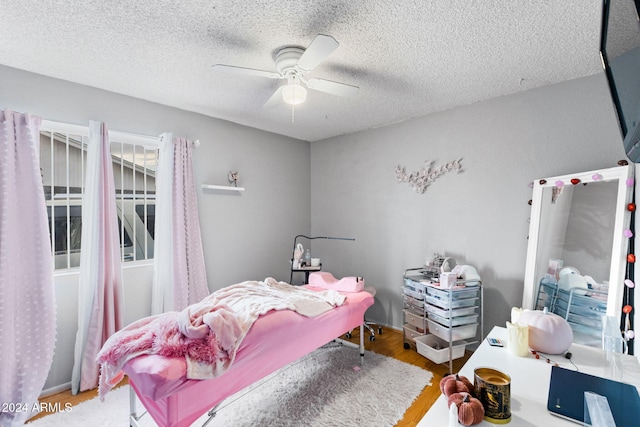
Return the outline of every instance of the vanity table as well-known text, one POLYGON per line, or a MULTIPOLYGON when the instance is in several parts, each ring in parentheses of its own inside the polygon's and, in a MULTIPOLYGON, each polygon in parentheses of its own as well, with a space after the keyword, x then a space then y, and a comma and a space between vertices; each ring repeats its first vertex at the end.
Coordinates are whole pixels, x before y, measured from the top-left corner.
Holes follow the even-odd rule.
MULTIPOLYGON (((546 362, 545 358, 536 359, 531 353, 527 358, 511 355, 505 347, 491 347, 485 339, 458 373, 473 382, 475 367, 493 367, 511 376, 511 421, 506 426, 529 427, 541 426, 550 427, 569 427, 577 424, 550 414, 547 410, 547 402, 552 365, 546 362)), ((600 349, 574 343, 569 350, 573 354, 570 361, 562 355, 549 356, 553 361, 563 368, 574 369, 578 368, 581 372, 633 384, 640 390, 640 365, 636 357, 627 355, 606 353, 600 349)), ((448 426, 449 413, 445 396, 441 395, 419 423, 418 427, 448 426)), ((507 328, 495 327, 487 336, 507 341, 507 328)), ((492 426, 496 425, 483 420, 478 426, 492 426)))

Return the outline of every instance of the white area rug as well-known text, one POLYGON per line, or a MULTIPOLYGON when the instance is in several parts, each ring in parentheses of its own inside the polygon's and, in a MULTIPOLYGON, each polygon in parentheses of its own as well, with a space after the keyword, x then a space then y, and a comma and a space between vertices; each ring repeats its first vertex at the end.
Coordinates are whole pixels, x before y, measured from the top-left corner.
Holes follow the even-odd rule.
MULTIPOLYGON (((429 385, 433 375, 429 371, 371 352, 366 352, 364 364, 360 369, 360 357, 356 349, 336 344, 328 344, 271 376, 268 380, 256 386, 249 393, 245 390, 223 402, 219 411, 207 427, 304 426, 330 427, 345 426, 394 426, 425 386, 429 385)), ((30 423, 30 427, 86 426, 123 427, 128 425, 129 402, 129 386, 124 386, 110 392, 102 404, 97 398, 75 406, 68 412, 56 413, 30 423)), ((142 426, 156 426, 148 415, 139 421, 142 426)), ((193 425, 200 426, 206 419, 206 414, 193 425)))

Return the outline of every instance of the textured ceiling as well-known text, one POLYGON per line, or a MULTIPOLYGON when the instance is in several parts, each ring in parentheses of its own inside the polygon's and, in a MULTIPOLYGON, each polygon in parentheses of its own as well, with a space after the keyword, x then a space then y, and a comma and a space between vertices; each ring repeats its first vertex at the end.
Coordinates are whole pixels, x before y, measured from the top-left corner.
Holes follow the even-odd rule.
POLYGON ((599 52, 601 0, 400 0, 282 0, 278 1, 206 0, 2 0, 0 11, 0 64, 83 84, 203 114, 303 140, 313 141, 381 126, 462 105, 601 72, 599 52), (293 124, 291 107, 284 104, 268 110, 262 106, 283 81, 245 75, 232 75, 215 71, 211 66, 218 63, 275 71, 274 54, 282 45, 308 46, 317 34, 332 35, 341 45, 307 76, 358 85, 361 89, 355 98, 344 98, 310 90, 305 104, 296 107, 293 124))

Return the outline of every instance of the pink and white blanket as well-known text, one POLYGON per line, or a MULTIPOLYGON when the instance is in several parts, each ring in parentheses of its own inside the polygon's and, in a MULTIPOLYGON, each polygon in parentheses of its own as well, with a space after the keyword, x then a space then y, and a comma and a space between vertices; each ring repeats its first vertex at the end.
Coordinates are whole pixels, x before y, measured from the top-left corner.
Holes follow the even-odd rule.
POLYGON ((347 297, 334 290, 318 292, 276 281, 272 278, 267 278, 263 281, 248 281, 226 287, 211 294, 198 303, 192 305, 179 312, 170 312, 141 319, 122 329, 108 339, 96 358, 101 367, 99 390, 101 399, 124 375, 122 368, 132 358, 145 354, 156 354, 167 357, 185 357, 187 365, 187 379, 210 379, 221 375, 228 370, 235 358, 237 350, 253 324, 259 316, 273 310, 292 310, 307 317, 314 317, 343 304, 347 297))

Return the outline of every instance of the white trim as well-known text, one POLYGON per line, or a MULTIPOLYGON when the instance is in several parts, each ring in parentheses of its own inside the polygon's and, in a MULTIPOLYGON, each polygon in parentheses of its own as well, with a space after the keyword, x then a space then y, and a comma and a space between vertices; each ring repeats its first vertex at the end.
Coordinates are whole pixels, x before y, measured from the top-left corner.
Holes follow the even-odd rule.
POLYGON ((64 133, 88 137, 88 125, 84 126, 58 122, 47 120, 42 120, 40 130, 42 131, 46 131, 64 133))
POLYGON ((54 278, 59 277, 77 275, 75 276, 79 275, 79 266, 75 266, 77 267, 67 267, 63 268, 55 269, 53 273, 54 278))
POLYGON ((147 258, 149 259, 144 259, 131 261, 123 262, 121 268, 124 270, 132 268, 150 266, 152 266, 154 262, 154 258, 147 258))
POLYGON ((159 148, 160 137, 155 137, 143 135, 129 133, 117 131, 109 131, 110 140, 111 138, 116 142, 127 143, 136 145, 149 146, 153 147, 155 149, 159 148))
MULTIPOLYGON (((159 145, 160 137, 135 134, 126 132, 116 131, 109 130, 109 137, 115 142, 146 146, 150 146, 156 149, 159 145)), ((42 120, 41 127, 41 131, 59 132, 88 137, 89 131, 88 125, 85 126, 52 121, 48 120, 42 120)))
POLYGON ((71 382, 67 382, 50 388, 45 389, 40 393, 39 398, 43 398, 49 396, 65 391, 70 390, 71 388, 71 382))

